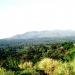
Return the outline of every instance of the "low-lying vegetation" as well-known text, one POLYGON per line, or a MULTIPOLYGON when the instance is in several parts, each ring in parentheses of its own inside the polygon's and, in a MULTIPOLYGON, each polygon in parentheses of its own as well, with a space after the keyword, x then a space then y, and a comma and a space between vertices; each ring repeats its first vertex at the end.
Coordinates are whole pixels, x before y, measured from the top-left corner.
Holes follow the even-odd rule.
POLYGON ((61 43, 47 44, 41 44, 37 45, 23 46, 24 45, 16 46, 17 45, 13 46, 6 46, 2 47, 1 45, 0 50, 0 75, 75 75, 75 66, 74 68, 75 62, 75 46, 73 42, 63 42, 65 43, 61 43))

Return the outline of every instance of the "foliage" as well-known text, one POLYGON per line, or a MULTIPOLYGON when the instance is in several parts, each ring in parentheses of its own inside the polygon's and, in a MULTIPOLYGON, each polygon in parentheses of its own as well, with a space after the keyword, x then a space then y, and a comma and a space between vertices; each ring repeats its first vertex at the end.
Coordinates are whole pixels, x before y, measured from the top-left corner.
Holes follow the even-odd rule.
POLYGON ((0 75, 14 75, 14 72, 10 71, 6 71, 4 68, 0 68, 0 75))
POLYGON ((8 45, 1 45, 0 48, 0 67, 1 65, 0 71, 0 75, 75 75, 75 66, 74 68, 75 62, 75 47, 73 42, 67 42, 57 43, 37 44, 25 45, 20 44, 20 41, 18 44, 10 45, 12 44, 8 45))
POLYGON ((32 68, 32 62, 28 61, 30 62, 25 61, 27 62, 22 63, 18 65, 20 69, 32 68))
POLYGON ((6 69, 10 69, 14 71, 17 70, 18 70, 18 66, 19 62, 17 59, 10 57, 8 58, 7 58, 5 62, 2 66, 6 68, 6 69))
POLYGON ((47 73, 49 75, 75 75, 75 71, 74 64, 75 62, 73 61, 71 66, 71 63, 67 62, 61 63, 63 62, 59 61, 47 58, 45 58, 41 60, 38 64, 39 69, 44 70, 46 74, 47 73))
POLYGON ((53 75, 54 70, 58 68, 59 63, 57 61, 47 58, 45 58, 41 60, 38 65, 39 67, 39 69, 46 71, 44 72, 50 75, 53 75))

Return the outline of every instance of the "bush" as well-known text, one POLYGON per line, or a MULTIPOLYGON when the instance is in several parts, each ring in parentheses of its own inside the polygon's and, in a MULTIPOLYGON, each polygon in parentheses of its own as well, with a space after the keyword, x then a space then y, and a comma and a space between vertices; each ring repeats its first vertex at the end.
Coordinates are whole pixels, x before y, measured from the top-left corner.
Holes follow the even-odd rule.
POLYGON ((32 67, 32 62, 25 62, 20 64, 17 66, 21 69, 33 68, 32 67))
POLYGON ((54 70, 58 68, 59 62, 55 61, 57 60, 48 59, 50 58, 45 58, 41 60, 38 64, 38 66, 40 70, 44 70, 45 72, 46 73, 50 75, 53 75, 53 72, 56 71, 54 70))
POLYGON ((18 60, 12 57, 8 57, 10 58, 7 58, 5 62, 2 66, 6 68, 6 69, 10 69, 14 71, 18 70, 18 66, 19 62, 18 60))
POLYGON ((62 63, 61 61, 57 61, 52 59, 46 58, 42 59, 38 64, 39 71, 40 70, 42 70, 49 75, 75 75, 74 70, 75 72, 75 68, 73 68, 74 66, 74 62, 75 63, 74 61, 71 65, 69 62, 66 62, 62 63), (73 66, 72 66, 72 65, 73 65, 73 66))
POLYGON ((15 75, 14 72, 10 71, 6 71, 4 68, 0 68, 0 75, 15 75))
POLYGON ((64 62, 66 63, 61 63, 61 65, 55 70, 53 75, 75 75, 73 71, 73 67, 68 63, 64 62))

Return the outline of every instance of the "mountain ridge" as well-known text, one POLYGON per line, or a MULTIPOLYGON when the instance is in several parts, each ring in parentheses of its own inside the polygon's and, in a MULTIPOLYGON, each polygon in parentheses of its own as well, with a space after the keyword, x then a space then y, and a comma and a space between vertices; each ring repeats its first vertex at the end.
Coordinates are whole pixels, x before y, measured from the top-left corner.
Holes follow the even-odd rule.
POLYGON ((55 38, 58 38, 69 37, 73 36, 74 37, 75 35, 75 31, 73 30, 53 30, 51 31, 47 30, 49 31, 46 30, 44 31, 35 31, 27 32, 23 34, 19 34, 14 36, 8 39, 30 39, 43 38, 53 38, 51 37, 55 38))

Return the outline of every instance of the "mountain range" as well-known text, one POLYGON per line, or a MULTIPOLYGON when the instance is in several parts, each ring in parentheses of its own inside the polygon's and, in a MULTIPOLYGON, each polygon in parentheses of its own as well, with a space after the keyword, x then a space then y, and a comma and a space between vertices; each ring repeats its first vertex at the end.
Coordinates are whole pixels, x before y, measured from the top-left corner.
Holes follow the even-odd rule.
POLYGON ((33 39, 46 38, 60 38, 71 37, 75 37, 75 31, 71 30, 53 30, 51 31, 35 31, 27 32, 23 34, 19 34, 14 36, 8 39, 33 39))
POLYGON ((0 42, 0 46, 4 47, 2 46, 7 46, 10 45, 8 46, 21 45, 27 45, 40 44, 46 44, 51 43, 55 43, 59 42, 57 43, 65 42, 69 42, 67 41, 74 42, 75 42, 75 31, 71 30, 54 30, 50 31, 35 31, 27 32, 23 34, 19 34, 9 38, 1 39, 0 42))

